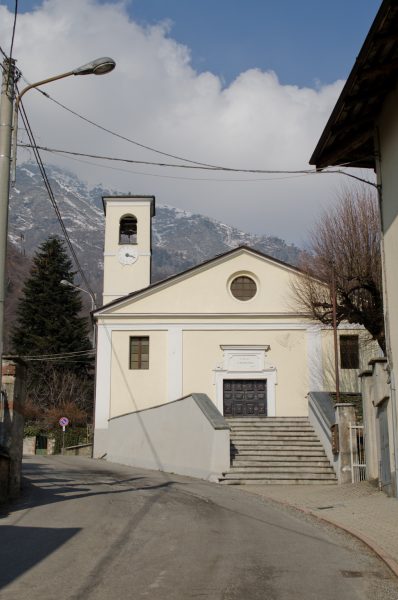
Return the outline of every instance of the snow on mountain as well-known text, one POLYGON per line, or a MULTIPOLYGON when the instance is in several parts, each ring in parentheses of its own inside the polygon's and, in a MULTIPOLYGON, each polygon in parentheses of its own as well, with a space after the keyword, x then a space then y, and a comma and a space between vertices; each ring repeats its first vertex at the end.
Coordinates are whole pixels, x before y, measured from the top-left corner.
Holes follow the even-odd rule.
MULTIPOLYGON (((153 281, 167 277, 235 247, 242 245, 250 246, 278 259, 296 265, 300 253, 300 249, 276 237, 249 234, 205 216, 178 209, 171 206, 158 204, 156 208, 156 216, 153 220, 153 281)), ((100 293, 102 286, 104 221, 101 196, 119 193, 98 186, 89 188, 73 174, 56 167, 48 166, 47 171, 60 212, 81 264, 94 290, 100 293)), ((29 163, 18 167, 16 186, 11 192, 9 224, 9 237, 16 249, 29 255, 33 254, 40 243, 50 235, 63 235, 37 167, 29 163)))

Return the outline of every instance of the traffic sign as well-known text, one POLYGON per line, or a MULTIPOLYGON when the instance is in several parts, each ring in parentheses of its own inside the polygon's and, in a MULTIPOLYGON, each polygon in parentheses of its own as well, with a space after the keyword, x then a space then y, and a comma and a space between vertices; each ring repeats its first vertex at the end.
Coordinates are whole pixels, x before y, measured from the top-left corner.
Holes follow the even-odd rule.
POLYGON ((69 423, 69 419, 67 417, 63 417, 59 419, 59 425, 63 427, 67 426, 69 423))

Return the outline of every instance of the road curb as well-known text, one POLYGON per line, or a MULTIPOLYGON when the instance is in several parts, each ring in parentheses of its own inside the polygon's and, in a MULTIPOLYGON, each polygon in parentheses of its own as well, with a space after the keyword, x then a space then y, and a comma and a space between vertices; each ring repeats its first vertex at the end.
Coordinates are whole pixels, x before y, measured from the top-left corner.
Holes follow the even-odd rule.
POLYGON ((260 496, 267 500, 296 510, 333 526, 342 530, 361 541, 363 543, 387 565, 394 575, 398 578, 398 562, 374 541, 355 529, 351 528, 325 516, 322 516, 309 509, 292 504, 287 501, 273 498, 267 496, 253 491, 245 490, 251 493, 260 496))

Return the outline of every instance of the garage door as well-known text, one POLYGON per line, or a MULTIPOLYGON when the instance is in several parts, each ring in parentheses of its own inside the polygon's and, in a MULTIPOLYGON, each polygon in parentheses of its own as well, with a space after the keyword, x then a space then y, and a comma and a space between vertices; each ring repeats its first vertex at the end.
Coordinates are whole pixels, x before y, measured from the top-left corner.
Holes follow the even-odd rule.
POLYGON ((245 417, 256 416, 263 417, 267 416, 267 384, 266 380, 242 380, 234 379, 232 380, 224 380, 223 385, 223 400, 224 416, 237 417, 245 417))

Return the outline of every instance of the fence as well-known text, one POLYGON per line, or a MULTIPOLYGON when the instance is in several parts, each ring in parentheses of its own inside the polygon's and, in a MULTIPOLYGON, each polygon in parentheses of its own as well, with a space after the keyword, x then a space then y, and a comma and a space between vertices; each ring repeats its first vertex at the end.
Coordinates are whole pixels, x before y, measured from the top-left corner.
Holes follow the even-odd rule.
POLYGON ((350 423, 349 425, 350 441, 351 471, 352 483, 357 483, 366 479, 366 455, 365 450, 364 429, 364 425, 354 425, 350 423))

